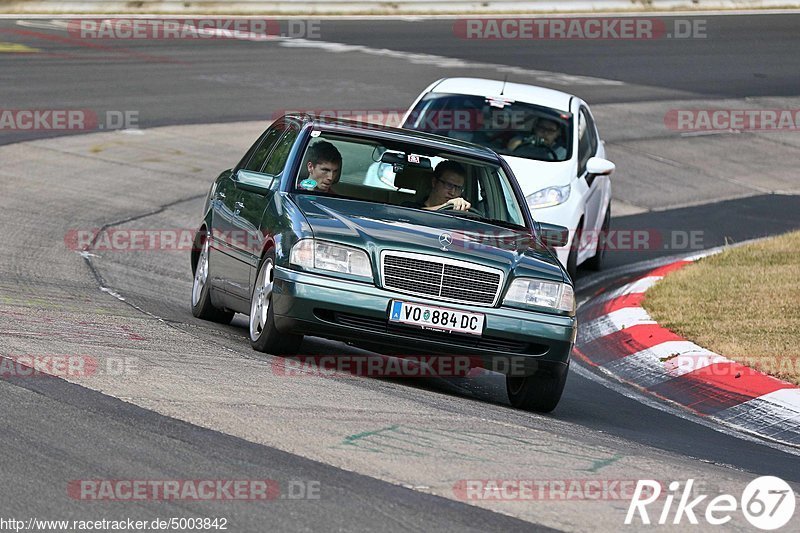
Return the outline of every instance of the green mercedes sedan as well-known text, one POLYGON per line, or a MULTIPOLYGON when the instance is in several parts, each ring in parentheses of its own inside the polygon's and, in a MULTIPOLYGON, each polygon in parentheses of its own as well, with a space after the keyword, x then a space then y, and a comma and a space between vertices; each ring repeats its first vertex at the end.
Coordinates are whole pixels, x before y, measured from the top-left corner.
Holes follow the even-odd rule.
POLYGON ((564 388, 577 329, 573 284, 552 251, 566 242, 566 229, 534 222, 516 180, 504 160, 488 148, 431 134, 297 114, 285 116, 271 124, 234 168, 222 172, 210 187, 190 262, 194 273, 191 303, 194 316, 227 324, 236 312, 249 315, 249 338, 254 349, 278 355, 298 354, 304 334, 340 340, 379 352, 408 355, 467 355, 481 367, 505 374, 511 405, 547 413, 556 407, 564 388))

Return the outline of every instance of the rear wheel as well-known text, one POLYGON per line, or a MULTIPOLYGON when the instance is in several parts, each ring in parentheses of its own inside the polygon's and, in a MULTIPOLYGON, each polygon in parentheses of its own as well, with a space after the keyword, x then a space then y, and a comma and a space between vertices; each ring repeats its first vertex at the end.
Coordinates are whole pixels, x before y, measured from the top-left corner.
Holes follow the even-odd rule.
POLYGON ((607 247, 607 239, 610 228, 611 216, 611 209, 610 204, 606 211, 606 212, 600 233, 598 236, 596 252, 594 256, 586 261, 585 263, 587 267, 593 270, 598 271, 602 269, 604 264, 607 247))
POLYGON ((229 324, 235 313, 214 307, 211 302, 209 280, 209 251, 210 249, 208 236, 202 236, 202 246, 195 269, 192 291, 191 303, 193 316, 202 319, 225 324, 229 324))
POLYGON ((302 335, 287 334, 281 333, 276 329, 274 321, 274 312, 272 304, 274 281, 274 263, 272 257, 267 257, 261 263, 251 297, 251 307, 249 323, 249 327, 251 346, 257 351, 279 355, 291 355, 297 352, 303 339, 302 335))
POLYGON ((569 365, 556 369, 539 369, 536 374, 522 377, 506 376, 507 393, 512 406, 521 409, 545 413, 551 412, 558 404, 562 395, 568 373, 569 365))

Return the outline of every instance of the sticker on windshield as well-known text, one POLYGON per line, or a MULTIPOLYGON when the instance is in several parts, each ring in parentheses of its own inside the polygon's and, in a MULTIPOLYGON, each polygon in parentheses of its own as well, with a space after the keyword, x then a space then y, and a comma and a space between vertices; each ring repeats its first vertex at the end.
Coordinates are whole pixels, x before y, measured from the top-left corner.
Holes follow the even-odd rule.
POLYGON ((316 180, 310 178, 306 179, 305 179, 300 182, 299 187, 308 190, 312 190, 316 188, 318 184, 316 180))
POLYGON ((321 132, 322 131, 312 131, 310 135, 313 138, 320 136, 321 132))
POLYGON ((420 158, 418 155, 412 154, 408 154, 407 157, 408 162, 413 163, 420 163, 420 158))
POLYGON ((490 106, 502 109, 508 105, 512 105, 515 101, 511 99, 504 99, 489 97, 485 100, 490 106))

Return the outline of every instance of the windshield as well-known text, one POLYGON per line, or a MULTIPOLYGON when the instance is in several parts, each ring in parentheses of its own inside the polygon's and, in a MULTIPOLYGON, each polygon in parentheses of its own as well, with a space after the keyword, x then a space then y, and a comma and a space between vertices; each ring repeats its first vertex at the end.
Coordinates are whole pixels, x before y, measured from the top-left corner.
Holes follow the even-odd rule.
POLYGON ((392 143, 359 137, 313 132, 294 183, 295 191, 385 204, 440 213, 444 216, 455 216, 487 221, 497 224, 525 227, 525 219, 508 177, 500 166, 461 155, 438 151, 422 145, 396 142, 392 143))
POLYGON ((482 145, 504 155, 547 161, 566 161, 571 153, 572 139, 572 114, 553 109, 498 97, 428 93, 415 107, 404 124, 403 128, 429 132, 482 145))

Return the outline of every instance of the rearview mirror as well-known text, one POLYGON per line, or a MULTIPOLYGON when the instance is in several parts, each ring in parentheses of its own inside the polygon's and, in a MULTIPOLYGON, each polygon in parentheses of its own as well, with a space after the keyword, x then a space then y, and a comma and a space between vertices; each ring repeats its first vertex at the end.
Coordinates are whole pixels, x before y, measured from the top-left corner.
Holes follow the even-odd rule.
POLYGON ((615 169, 615 164, 605 159, 597 157, 591 157, 587 162, 586 170, 589 174, 598 175, 610 175, 615 169))
POLYGON ((552 248, 565 247, 569 239, 569 232, 568 228, 561 226, 547 223, 537 222, 540 239, 545 246, 552 248))
POLYGON ((425 169, 432 169, 431 161, 428 157, 420 156, 416 154, 406 154, 399 152, 394 152, 386 150, 381 157, 381 162, 396 165, 412 166, 425 169))

